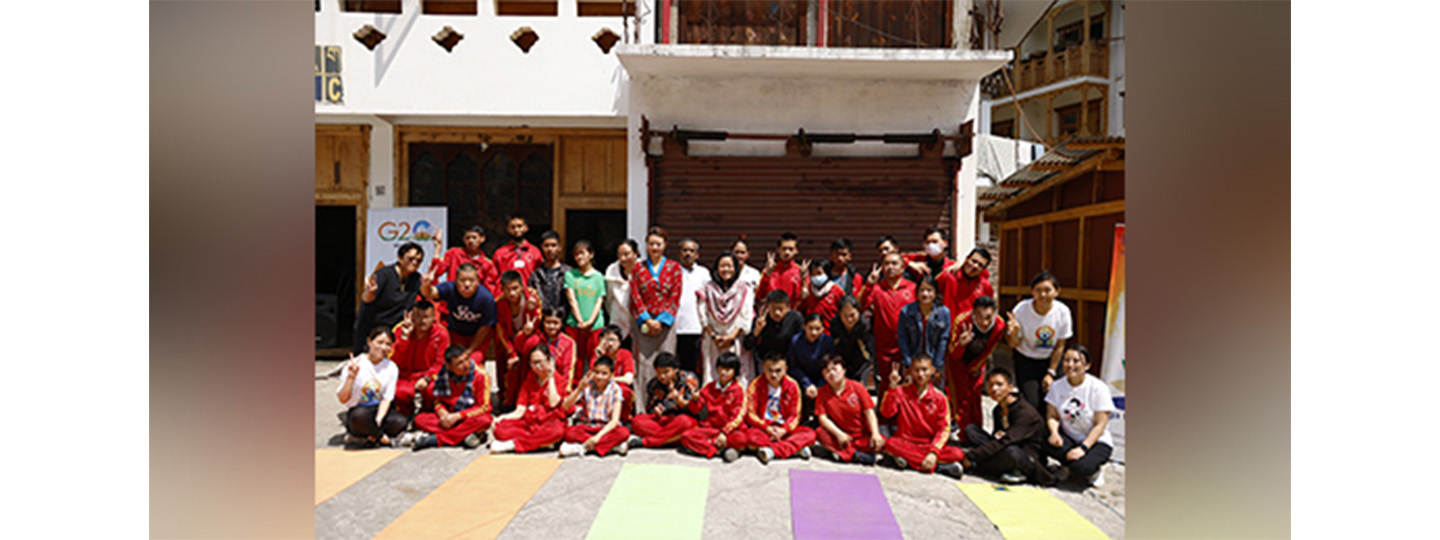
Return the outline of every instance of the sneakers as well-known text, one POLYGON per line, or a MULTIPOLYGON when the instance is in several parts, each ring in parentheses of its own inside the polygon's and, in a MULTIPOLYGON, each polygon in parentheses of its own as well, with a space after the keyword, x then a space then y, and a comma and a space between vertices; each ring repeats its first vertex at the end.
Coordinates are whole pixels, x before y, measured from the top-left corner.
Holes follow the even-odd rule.
POLYGON ((812 456, 812 452, 810 447, 806 446, 801 448, 796 454, 803 460, 810 460, 812 456))
POLYGON ((365 438, 346 433, 343 440, 343 444, 348 447, 359 446, 366 444, 368 442, 365 438))
POLYGON ((483 440, 480 433, 472 433, 462 441, 462 445, 468 449, 474 449, 479 447, 483 442, 483 440))
POLYGON ((767 465, 770 462, 774 455, 774 453, 772 449, 768 447, 762 447, 757 450, 757 456, 760 462, 767 465))
POLYGON ((873 466, 876 463, 877 459, 875 455, 870 453, 856 451, 853 455, 852 462, 855 463, 869 466, 873 466))
POLYGON ((1056 480, 1057 484, 1068 481, 1071 472, 1069 467, 1061 465, 1051 471, 1056 480))
POLYGON ((614 452, 621 456, 627 456, 630 446, 630 440, 628 439, 622 442, 618 445, 614 447, 614 452))
POLYGON ((999 478, 1002 483, 1009 484, 1020 484, 1027 481, 1027 477, 1018 471, 1013 470, 1005 473, 1001 474, 999 478))
POLYGON ((418 451, 423 449, 435 447, 439 445, 438 439, 434 434, 419 432, 410 442, 413 451, 418 451))
POLYGON ((727 463, 733 462, 739 458, 739 453, 736 449, 732 448, 728 448, 723 451, 722 455, 722 459, 727 463))
POLYGON ((1103 468, 1101 468, 1088 478, 1089 482, 1092 487, 1103 487, 1105 483, 1104 478, 1103 472, 1103 468))
POLYGON ((892 456, 892 462, 897 469, 903 470, 909 468, 908 461, 902 457, 896 456, 892 456))
POLYGON ((631 435, 631 436, 626 443, 628 447, 643 447, 643 440, 640 436, 636 435, 631 435))
POLYGON ((963 470, 958 463, 945 463, 937 466, 935 472, 958 480, 963 477, 963 470))
POLYGON ((502 453, 513 452, 515 449, 515 445, 513 441, 506 441, 494 440, 489 446, 490 453, 502 453))
POLYGON ((585 449, 584 445, 577 443, 567 443, 561 443, 559 450, 559 455, 562 457, 574 457, 583 455, 585 449))

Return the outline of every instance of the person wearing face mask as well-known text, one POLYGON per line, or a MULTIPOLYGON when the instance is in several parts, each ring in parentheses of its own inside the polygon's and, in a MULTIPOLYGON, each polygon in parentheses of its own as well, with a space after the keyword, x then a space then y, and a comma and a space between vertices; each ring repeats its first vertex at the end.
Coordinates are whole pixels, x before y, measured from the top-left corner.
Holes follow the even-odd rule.
POLYGON ((364 352, 370 330, 375 327, 392 328, 412 308, 421 289, 430 285, 432 278, 417 271, 425 256, 419 244, 408 242, 397 248, 398 261, 394 264, 378 268, 367 278, 362 296, 362 303, 356 318, 354 352, 364 352))
POLYGON ((525 235, 529 231, 526 219, 518 214, 510 217, 507 224, 507 232, 509 236, 509 242, 496 249, 494 257, 498 272, 502 273, 513 269, 521 274, 522 283, 529 283, 532 274, 542 261, 542 255, 539 249, 525 239, 525 235))
POLYGON ((906 255, 907 278, 917 283, 925 276, 936 277, 955 262, 947 256, 948 241, 946 231, 939 227, 929 227, 924 234, 924 253, 912 253, 906 255))
POLYGON ((717 258, 712 269, 712 279, 701 287, 697 294, 697 308, 703 330, 701 342, 701 359, 703 384, 709 384, 716 379, 717 360, 725 353, 733 353, 739 360, 739 377, 742 382, 754 379, 755 371, 747 351, 743 348, 741 338, 750 328, 755 317, 751 290, 738 280, 737 268, 740 264, 733 254, 724 252, 717 258))
POLYGON ((616 249, 618 259, 607 267, 604 275, 606 287, 605 298, 605 311, 609 321, 621 331, 619 337, 623 347, 627 344, 634 329, 634 320, 630 310, 630 283, 638 258, 639 250, 638 243, 632 239, 625 239, 616 249))
POLYGON ((820 317, 826 332, 830 332, 830 323, 837 313, 839 300, 847 294, 840 285, 831 280, 829 276, 832 266, 830 260, 822 260, 812 265, 809 260, 800 266, 808 275, 806 286, 802 292, 802 298, 798 311, 805 316, 815 315, 820 317))

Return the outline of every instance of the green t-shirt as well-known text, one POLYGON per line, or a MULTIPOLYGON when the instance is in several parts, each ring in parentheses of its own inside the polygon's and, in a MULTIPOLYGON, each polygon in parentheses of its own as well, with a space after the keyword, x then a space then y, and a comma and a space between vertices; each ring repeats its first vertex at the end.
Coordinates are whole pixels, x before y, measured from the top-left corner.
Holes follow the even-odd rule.
MULTIPOLYGON (((571 313, 567 318, 567 325, 573 327, 579 326, 580 321, 591 317, 597 309, 601 309, 602 300, 606 290, 606 284, 603 273, 592 269, 589 275, 583 275, 579 269, 572 269, 567 271, 564 276, 564 287, 574 292, 579 314, 571 313)), ((606 323, 603 311, 596 319, 592 329, 597 330, 603 328, 606 323)))

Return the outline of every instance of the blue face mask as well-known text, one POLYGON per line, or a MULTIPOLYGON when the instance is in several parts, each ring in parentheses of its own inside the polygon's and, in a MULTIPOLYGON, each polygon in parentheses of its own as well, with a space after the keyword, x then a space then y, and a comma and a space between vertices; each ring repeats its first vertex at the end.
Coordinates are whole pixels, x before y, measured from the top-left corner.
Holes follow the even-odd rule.
POLYGON ((829 280, 827 276, 818 275, 816 276, 812 276, 811 281, 813 286, 818 289, 819 288, 826 284, 829 280))

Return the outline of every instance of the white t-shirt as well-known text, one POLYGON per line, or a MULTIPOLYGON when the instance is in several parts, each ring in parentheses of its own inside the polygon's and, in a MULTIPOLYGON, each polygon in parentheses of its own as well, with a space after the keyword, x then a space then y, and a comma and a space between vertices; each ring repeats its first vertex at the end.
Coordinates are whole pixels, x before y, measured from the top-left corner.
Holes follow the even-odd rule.
POLYGON ((1016 319, 1022 328, 1021 342, 1017 350, 1026 357, 1048 359, 1054 351, 1056 343, 1062 339, 1069 339, 1073 337, 1073 323, 1069 308, 1058 299, 1053 302, 1050 311, 1042 317, 1033 307, 1033 299, 1027 299, 1020 302, 1013 310, 1016 319))
MULTIPOLYGON (((361 405, 377 404, 384 400, 394 398, 398 376, 398 368, 388 357, 377 364, 371 362, 367 356, 363 356, 356 358, 356 363, 360 366, 352 384, 350 398, 345 404, 346 409, 361 405)), ((341 373, 341 380, 336 390, 337 394, 346 383, 348 366, 341 373)))
MULTIPOLYGON (((1109 387, 1099 379, 1087 373, 1083 382, 1077 387, 1071 386, 1067 378, 1062 378, 1053 382, 1045 398, 1046 403, 1055 407, 1059 413, 1061 421, 1061 427, 1066 434, 1077 441, 1083 441, 1095 424, 1095 415, 1100 412, 1112 412, 1116 411, 1109 387)), ((1097 442, 1114 446, 1108 423, 1097 442)))
POLYGON ((702 333, 702 327, 699 316, 697 300, 697 293, 704 285, 712 280, 709 270, 697 262, 690 270, 681 265, 682 279, 682 292, 679 304, 674 327, 677 333, 681 335, 698 335, 702 333))

